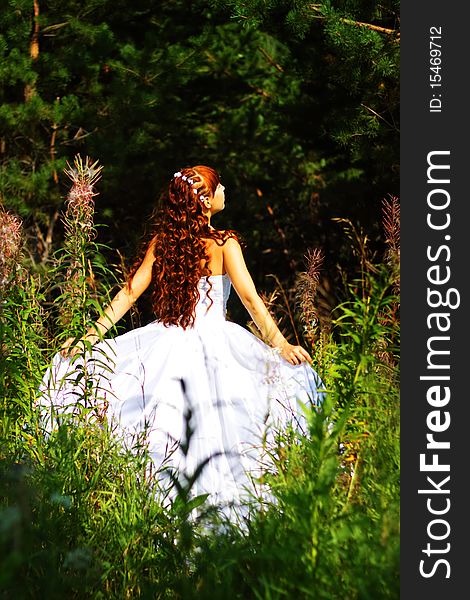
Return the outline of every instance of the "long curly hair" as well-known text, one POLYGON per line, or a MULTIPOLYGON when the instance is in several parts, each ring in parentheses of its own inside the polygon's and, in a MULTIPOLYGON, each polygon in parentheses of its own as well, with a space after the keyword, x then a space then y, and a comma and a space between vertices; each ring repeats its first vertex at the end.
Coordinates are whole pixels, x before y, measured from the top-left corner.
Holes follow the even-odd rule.
MULTIPOLYGON (((211 273, 208 265, 210 257, 207 247, 208 240, 212 239, 219 245, 223 245, 230 238, 240 239, 234 230, 219 231, 209 227, 208 217, 204 215, 201 196, 212 198, 220 181, 220 177, 216 170, 207 166, 199 165, 194 167, 183 168, 171 179, 167 191, 162 194, 159 204, 154 214, 153 225, 150 231, 150 242, 143 245, 137 260, 129 273, 128 282, 129 287, 150 243, 155 257, 152 269, 152 291, 151 296, 152 308, 157 320, 166 326, 177 325, 185 329, 194 324, 195 314, 195 307, 200 297, 198 286, 201 277, 210 277, 211 273)), ((209 280, 208 295, 210 299, 211 285, 209 280)))

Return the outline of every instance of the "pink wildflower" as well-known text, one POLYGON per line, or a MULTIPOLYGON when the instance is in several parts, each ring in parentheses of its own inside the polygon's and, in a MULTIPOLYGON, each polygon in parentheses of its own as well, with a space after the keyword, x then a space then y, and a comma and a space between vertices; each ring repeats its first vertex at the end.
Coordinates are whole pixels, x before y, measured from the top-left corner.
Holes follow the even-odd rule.
POLYGON ((382 205, 383 225, 385 233, 385 241, 387 245, 386 260, 391 264, 399 262, 400 248, 400 205, 397 197, 389 194, 389 199, 383 199, 382 205))
POLYGON ((398 295, 400 294, 400 273, 399 269, 400 265, 400 205, 398 197, 389 194, 389 199, 383 199, 382 206, 383 226, 385 234, 386 251, 384 257, 386 262, 392 269, 394 278, 393 285, 395 293, 398 295))
POLYGON ((73 167, 67 162, 68 169, 63 172, 70 178, 73 183, 67 198, 67 216, 73 220, 79 222, 82 228, 91 232, 93 228, 94 196, 97 195, 93 187, 96 182, 100 179, 102 166, 98 166, 98 161, 93 163, 87 156, 84 162, 80 156, 76 154, 73 167))
POLYGON ((20 219, 6 211, 0 205, 0 289, 6 286, 16 266, 21 249, 22 239, 22 224, 20 219))
POLYGON ((296 298, 300 308, 302 321, 303 321, 306 335, 313 339, 315 330, 319 320, 319 316, 317 304, 317 290, 319 286, 320 274, 324 258, 321 249, 308 250, 306 257, 307 271, 299 274, 297 278, 296 287, 296 298))

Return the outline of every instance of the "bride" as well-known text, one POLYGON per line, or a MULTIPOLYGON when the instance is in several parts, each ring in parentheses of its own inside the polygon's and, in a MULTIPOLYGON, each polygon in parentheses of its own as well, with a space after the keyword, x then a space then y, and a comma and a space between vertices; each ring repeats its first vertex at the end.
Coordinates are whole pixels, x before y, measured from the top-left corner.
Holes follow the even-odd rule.
POLYGON ((73 338, 66 341, 44 377, 40 402, 48 428, 52 428, 62 414, 73 413, 80 404, 91 402, 130 444, 136 435, 144 433, 152 461, 159 473, 198 473, 190 494, 208 494, 211 503, 219 505, 240 503, 250 495, 263 468, 268 462, 264 453, 276 429, 292 424, 297 430, 306 425, 301 405, 318 406, 322 401, 321 381, 310 365, 311 357, 303 347, 289 343, 278 328, 258 293, 246 265, 236 231, 219 231, 211 225, 211 217, 225 208, 225 195, 218 173, 212 168, 200 165, 175 172, 157 213, 150 241, 126 282, 94 325, 77 344, 73 338), (119 320, 151 284, 154 322, 111 339, 103 338, 109 328, 119 320), (226 304, 232 285, 258 328, 263 341, 235 323, 226 320, 226 304))

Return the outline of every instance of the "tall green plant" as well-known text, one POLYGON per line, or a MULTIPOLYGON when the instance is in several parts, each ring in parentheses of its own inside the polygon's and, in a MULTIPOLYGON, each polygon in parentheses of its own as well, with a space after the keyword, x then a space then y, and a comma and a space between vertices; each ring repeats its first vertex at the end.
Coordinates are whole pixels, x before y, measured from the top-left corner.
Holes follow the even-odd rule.
POLYGON ((18 217, 6 211, 0 205, 0 393, 0 437, 3 441, 2 447, 6 449, 21 436, 22 425, 31 412, 36 391, 42 373, 44 344, 47 332, 44 326, 44 312, 41 304, 43 297, 40 276, 29 270, 23 253, 24 244, 22 224, 18 217))
MULTIPOLYGON (((182 478, 177 501, 171 501, 152 475, 145 439, 137 439, 132 452, 124 449, 110 426, 77 419, 71 428, 64 423, 46 439, 40 430, 16 428, 19 436, 4 447, 0 470, 0 585, 6 594, 17 597, 144 598, 224 599, 347 598, 352 600, 397 598, 399 577, 399 472, 398 351, 396 273, 360 250, 358 255, 364 266, 357 281, 351 281, 331 324, 333 332, 323 350, 321 374, 328 390, 322 409, 305 410, 309 425, 308 436, 282 430, 269 450, 276 468, 264 476, 270 485, 275 499, 254 505, 244 528, 214 518, 204 511, 203 498, 189 499, 193 478, 182 478), (202 519, 189 519, 190 512, 198 503, 202 519)), ((59 258, 60 270, 54 272, 63 298, 54 314, 64 331, 62 336, 81 335, 95 310, 102 287, 89 285, 103 273, 94 240, 94 227, 79 227, 82 218, 87 222, 79 204, 77 221, 65 230, 72 234, 59 258), (69 288, 73 298, 63 296, 69 288)), ((303 324, 316 315, 313 303, 317 272, 314 268, 303 284, 311 286, 303 324)), ((20 373, 26 368, 19 351, 11 362, 20 373)), ((8 393, 21 406, 22 393, 7 387, 8 393)), ((25 313, 20 314, 25 335, 32 335, 25 313)), ((25 377, 25 385, 34 390, 37 375, 25 377)), ((8 328, 5 340, 17 335, 19 330, 8 328)), ((77 158, 80 169, 94 166, 77 158)), ((85 185, 84 194, 96 193, 85 185)), ((315 335, 315 323, 307 330, 315 335)), ((399 248, 395 229, 395 249, 399 248)))
MULTIPOLYGON (((102 253, 103 245, 96 242, 97 231, 94 222, 94 198, 97 194, 94 187, 101 175, 102 167, 87 157, 84 161, 79 153, 65 171, 72 183, 66 202, 66 209, 62 216, 64 228, 64 243, 54 255, 55 265, 50 274, 60 292, 54 298, 52 321, 56 340, 59 344, 54 343, 54 350, 65 341, 79 344, 78 353, 70 361, 70 368, 61 381, 54 381, 55 372, 50 370, 51 382, 53 389, 73 384, 78 392, 76 406, 69 407, 72 414, 85 416, 91 411, 98 419, 102 419, 106 404, 104 391, 97 388, 92 374, 98 367, 105 375, 112 370, 112 362, 105 348, 101 347, 91 354, 91 343, 82 338, 98 317, 103 316, 103 309, 109 301, 109 295, 113 285, 116 281, 116 275, 107 265, 102 253), (82 414, 84 407, 87 412, 82 414)), ((47 405, 48 390, 43 389, 47 405)))
MULTIPOLYGON (((99 250, 94 241, 96 237, 96 229, 94 223, 94 186, 100 178, 101 168, 96 160, 95 164, 87 157, 84 162, 80 155, 76 155, 73 166, 69 165, 65 173, 73 183, 67 197, 65 212, 62 219, 64 226, 64 244, 57 254, 57 264, 54 275, 58 279, 61 292, 56 301, 58 306, 59 318, 58 322, 62 329, 61 335, 72 336, 82 335, 90 324, 90 309, 94 304, 99 283, 96 279, 94 268, 99 258, 99 250)), ((102 266, 99 260, 99 269, 102 266)))

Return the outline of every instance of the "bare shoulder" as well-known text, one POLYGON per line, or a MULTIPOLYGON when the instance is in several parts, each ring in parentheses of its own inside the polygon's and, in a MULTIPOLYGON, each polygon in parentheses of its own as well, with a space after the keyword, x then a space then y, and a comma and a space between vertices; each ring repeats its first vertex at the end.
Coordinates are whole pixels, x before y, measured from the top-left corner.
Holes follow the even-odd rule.
POLYGON ((243 253, 242 248, 238 239, 234 237, 230 237, 224 244, 222 248, 223 250, 223 258, 225 267, 230 274, 236 276, 236 273, 240 273, 241 270, 245 271, 246 269, 245 259, 243 253))
POLYGON ((257 297, 257 292, 253 281, 247 267, 240 242, 236 237, 230 237, 225 243, 223 247, 223 252, 224 266, 238 295, 245 306, 255 301, 257 297))
POLYGON ((237 238, 230 236, 225 241, 222 247, 223 249, 224 256, 226 255, 230 255, 237 254, 241 253, 241 246, 237 238))

